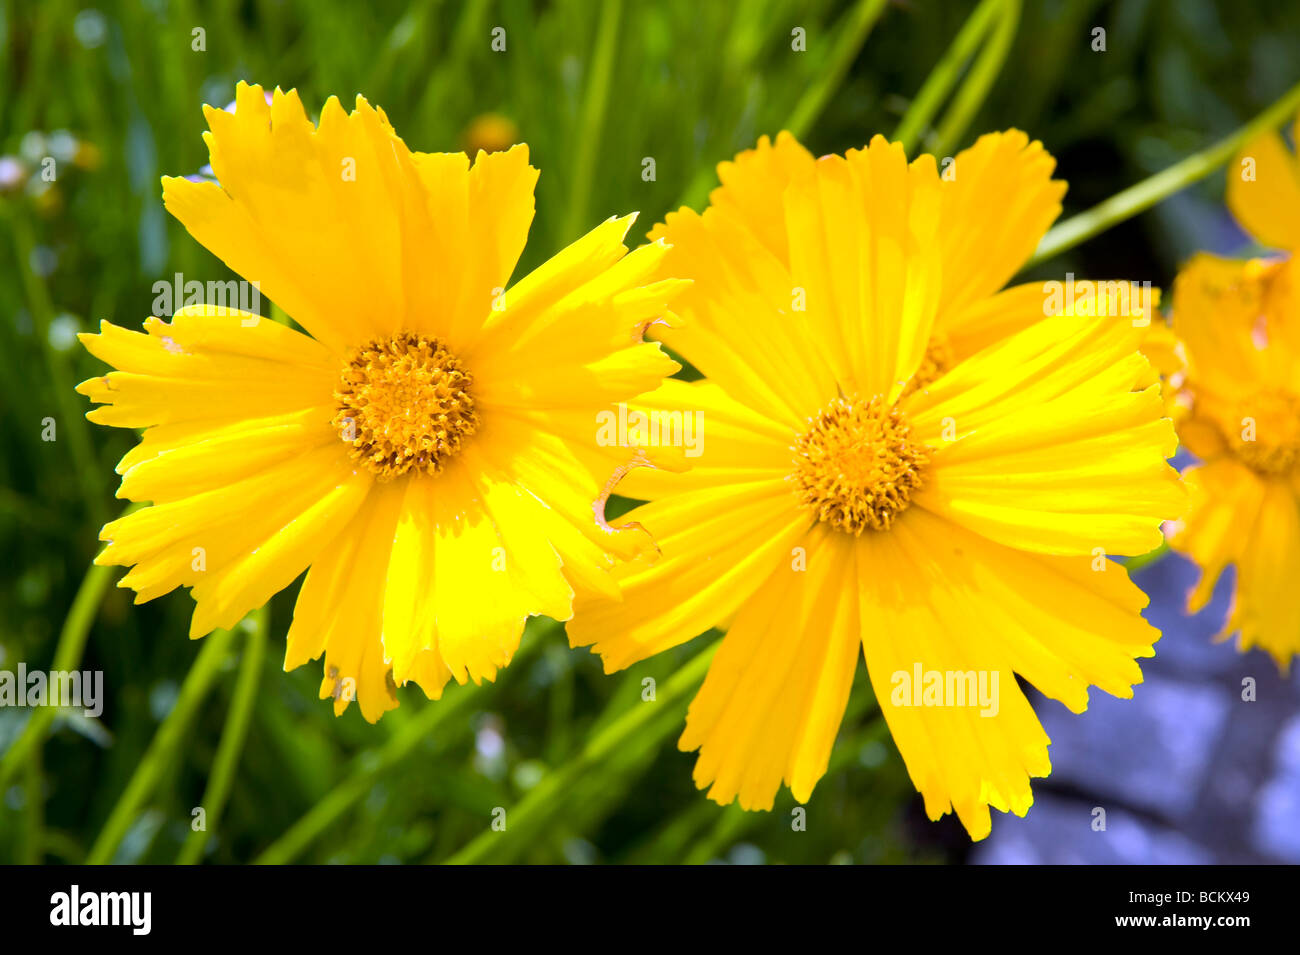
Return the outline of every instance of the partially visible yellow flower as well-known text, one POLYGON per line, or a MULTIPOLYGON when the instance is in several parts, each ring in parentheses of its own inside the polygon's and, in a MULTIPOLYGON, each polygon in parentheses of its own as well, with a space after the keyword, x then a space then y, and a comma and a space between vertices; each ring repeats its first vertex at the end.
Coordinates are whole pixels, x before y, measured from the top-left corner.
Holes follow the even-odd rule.
MULTIPOLYGON (((1164 320, 1163 316, 1155 314, 1143 337, 1141 350, 1162 378, 1175 376, 1181 369, 1183 362, 1176 337, 1170 323, 1164 320)), ((1158 305, 1159 296, 1154 296, 1158 305)))
MULTIPOLYGON (((1223 570, 1231 563, 1236 570, 1232 609, 1219 639, 1239 634, 1239 650, 1259 647, 1270 653, 1285 672, 1300 644, 1300 470, 1300 301, 1294 257, 1240 261, 1199 253, 1182 269, 1173 288, 1173 329, 1179 340, 1183 365, 1174 378, 1180 411, 1177 417, 1180 440, 1201 462, 1184 472, 1192 495, 1188 513, 1169 543, 1203 568, 1200 581, 1189 597, 1189 611, 1205 607, 1223 570)), ((1274 132, 1250 144, 1229 168, 1228 204, 1239 222, 1262 244, 1293 252, 1300 246, 1300 168, 1274 132)))
MULTIPOLYGON (((1293 252, 1300 247, 1300 162, 1276 131, 1268 131, 1252 141, 1237 155, 1227 171, 1227 204, 1240 225, 1265 247, 1293 252)), ((1292 128, 1293 136, 1300 131, 1300 117, 1292 128)))
POLYGON ((1105 554, 1143 554, 1161 543, 1160 523, 1179 514, 1185 497, 1167 458, 1176 448, 1153 371, 1138 350, 1144 331, 1140 301, 1118 315, 1052 314, 1042 282, 999 291, 1024 263, 1057 213, 1064 184, 1050 180, 1053 162, 1040 145, 1015 131, 982 137, 943 178, 929 155, 908 164, 901 147, 877 137, 864 149, 814 160, 787 134, 719 166, 721 184, 703 215, 682 209, 650 234, 673 243, 664 269, 695 280, 676 305, 684 322, 656 335, 706 374, 700 383, 669 382, 637 403, 651 412, 703 414, 703 452, 685 474, 633 470, 619 491, 651 502, 628 514, 656 537, 661 557, 620 567, 623 601, 581 600, 568 630, 573 645, 591 645, 611 672, 687 641, 716 624, 729 629, 688 715, 680 748, 699 751, 694 778, 717 802, 769 809, 783 781, 804 802, 826 769, 861 654, 891 733, 932 820, 953 809, 976 840, 990 833, 990 807, 1023 815, 1033 801, 1029 778, 1049 773, 1048 740, 1017 680, 1018 674, 1077 713, 1086 709, 1090 685, 1127 698, 1158 635, 1139 615, 1147 598, 1105 554))
POLYGON ((498 113, 484 113, 474 118, 467 127, 463 135, 465 150, 469 155, 475 155, 481 150, 489 153, 507 150, 518 141, 519 133, 518 127, 510 118, 498 113))
POLYGON ((435 699, 449 680, 491 679, 512 657, 529 614, 568 618, 574 591, 617 595, 610 567, 649 546, 642 530, 607 526, 599 515, 607 478, 627 450, 596 447, 594 418, 605 405, 650 389, 679 366, 640 334, 683 283, 653 278, 667 250, 661 242, 625 255, 623 239, 633 217, 609 220, 506 290, 533 220, 535 178, 526 147, 478 157, 412 152, 362 97, 350 115, 331 97, 314 127, 295 93, 277 91, 269 104, 260 87, 239 84, 235 112, 205 108, 214 183, 164 178, 165 205, 203 245, 285 310, 307 333, 212 302, 181 308, 170 322, 151 317, 140 334, 104 322, 99 334, 81 336, 88 349, 118 370, 80 384, 79 391, 102 405, 87 416, 104 425, 145 429, 142 442, 122 459, 120 496, 154 505, 106 525, 98 563, 133 567, 121 582, 144 602, 186 585, 196 601, 190 636, 229 627, 307 570, 288 636, 286 670, 325 654, 322 694, 340 714, 354 697, 371 722, 398 704, 395 688, 413 680, 435 699))

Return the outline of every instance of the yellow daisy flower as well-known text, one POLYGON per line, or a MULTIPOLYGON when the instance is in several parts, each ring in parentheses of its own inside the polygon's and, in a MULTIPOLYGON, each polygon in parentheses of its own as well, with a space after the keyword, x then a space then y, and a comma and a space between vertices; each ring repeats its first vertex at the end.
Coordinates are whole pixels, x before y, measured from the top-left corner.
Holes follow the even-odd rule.
MULTIPOLYGON (((1227 183, 1227 204, 1239 224, 1263 246, 1292 252, 1300 247, 1300 159, 1288 149, 1280 135, 1274 130, 1259 136, 1242 149, 1228 168, 1227 183)), ((1292 125, 1292 138, 1300 132, 1300 116, 1292 125)))
POLYGON ((1050 180, 1053 163, 1039 144, 1016 131, 983 137, 944 175, 929 155, 908 164, 901 146, 876 137, 867 148, 814 160, 787 134, 719 167, 722 183, 703 215, 682 209, 651 233, 674 243, 664 268, 695 281, 678 302, 682 324, 657 336, 708 376, 699 383, 669 381, 637 404, 646 411, 703 415, 702 452, 685 474, 635 469, 618 490, 649 502, 628 515, 655 536, 662 556, 621 567, 622 601, 580 600, 568 629, 573 645, 592 646, 612 671, 684 642, 714 625, 730 628, 689 713, 680 748, 699 751, 694 780, 717 802, 769 809, 783 780, 803 802, 824 772, 862 651, 877 700, 931 819, 954 809, 974 839, 989 834, 990 806, 1023 814, 1032 802, 1029 778, 1049 773, 1048 740, 1016 679, 1018 674, 1077 713, 1087 707, 1089 685, 1127 698, 1158 635, 1138 614, 1147 598, 1105 554, 1141 554, 1160 544, 1160 521, 1178 516, 1184 493, 1167 459, 1176 447, 1154 374, 1137 349, 1145 326, 1138 305, 1105 317, 1054 312, 1042 283, 998 291, 1028 257, 1057 212, 1064 185, 1050 180))
POLYGON ((212 167, 219 183, 164 178, 164 204, 197 240, 286 311, 306 332, 213 303, 183 307, 170 322, 151 317, 140 334, 106 323, 82 341, 116 370, 78 386, 100 405, 87 416, 102 425, 145 429, 141 443, 122 458, 119 496, 153 505, 105 526, 99 563, 133 567, 121 582, 141 603, 186 585, 196 601, 190 637, 229 627, 306 571, 288 637, 286 670, 325 654, 322 694, 340 714, 354 697, 370 722, 398 704, 394 688, 413 680, 433 699, 449 680, 491 679, 512 657, 529 614, 568 618, 575 590, 617 594, 610 567, 650 546, 644 532, 603 522, 604 484, 626 449, 596 447, 593 418, 604 405, 651 389, 680 366, 640 335, 683 282, 655 278, 667 249, 661 242, 627 254, 622 240, 634 217, 609 220, 505 291, 533 219, 536 177, 525 146, 479 157, 411 152, 378 110, 359 97, 350 115, 331 97, 314 127, 296 94, 239 84, 235 112, 205 108, 212 167))
POLYGON ((505 150, 518 141, 519 131, 515 123, 508 117, 498 113, 485 113, 474 118, 463 133, 463 143, 467 152, 476 153, 480 150, 491 153, 505 150))
MULTIPOLYGON (((1238 649, 1264 648, 1285 672, 1300 647, 1300 604, 1294 585, 1300 574, 1300 299, 1294 258, 1235 260, 1200 253, 1187 264, 1174 282, 1173 327, 1183 365, 1171 380, 1177 389, 1179 437, 1201 463, 1184 471, 1192 495, 1188 513, 1169 543, 1202 567, 1202 576, 1187 600, 1190 612, 1205 607, 1223 570, 1231 563, 1236 569, 1232 608, 1219 640, 1239 634, 1238 649)), ((1248 145, 1229 170, 1228 204, 1238 221, 1263 244, 1293 252, 1300 244, 1300 166, 1274 132, 1248 145)))

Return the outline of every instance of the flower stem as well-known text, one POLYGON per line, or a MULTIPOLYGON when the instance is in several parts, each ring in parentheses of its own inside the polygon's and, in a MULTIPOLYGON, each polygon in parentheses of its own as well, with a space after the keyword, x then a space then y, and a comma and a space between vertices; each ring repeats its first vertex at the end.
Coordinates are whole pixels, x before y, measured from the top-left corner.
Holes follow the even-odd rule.
POLYGON ((798 102, 785 128, 801 141, 839 87, 884 9, 886 0, 860 0, 857 4, 834 29, 839 38, 830 56, 830 65, 820 71, 814 84, 808 88, 798 102))
POLYGON ((50 327, 55 316, 55 308, 45 281, 34 270, 32 263, 36 240, 29 221, 24 215, 11 213, 4 216, 14 240, 19 272, 23 282, 26 300, 32 316, 35 336, 38 340, 60 418, 57 423, 68 437, 70 463, 82 496, 86 512, 96 525, 102 525, 106 519, 97 461, 91 439, 89 426, 75 391, 68 356, 57 352, 50 338, 50 327))
MULTIPOLYGON (((255 859, 253 864, 270 865, 291 863, 334 822, 368 793, 380 777, 404 760, 417 745, 446 721, 477 702, 488 687, 470 683, 436 702, 427 703, 409 722, 402 726, 376 751, 365 751, 355 758, 341 781, 255 859)), ((557 628, 551 624, 523 643, 511 662, 517 668, 544 643, 544 637, 555 633, 557 628)))
POLYGON ((949 107, 936 132, 932 150, 937 157, 947 157, 958 145, 985 100, 1005 61, 1016 33, 1021 9, 1021 0, 1001 0, 996 28, 949 107))
POLYGON ((279 865, 291 863, 333 823, 366 795, 381 776, 404 760, 415 747, 448 719, 466 708, 482 692, 482 687, 470 683, 441 700, 427 703, 417 715, 398 730, 377 752, 367 750, 354 760, 342 780, 254 860, 256 865, 279 865))
POLYGON ((1189 185, 1202 179, 1229 161, 1232 156, 1262 132, 1277 127, 1300 107, 1300 84, 1297 84, 1265 110, 1227 137, 1132 186, 1093 207, 1058 224, 1048 232, 1026 266, 1033 266, 1067 250, 1142 212, 1189 185))
POLYGON ((264 605, 249 616, 246 626, 248 631, 241 664, 230 707, 206 787, 199 805, 204 810, 204 828, 190 831, 178 857, 177 864, 191 865, 199 862, 213 832, 217 830, 231 787, 250 721, 266 649, 268 622, 268 608, 264 605))
MULTIPOLYGON (((494 862, 505 862, 527 845, 529 834, 557 810, 579 777, 608 758, 666 707, 694 692, 703 680, 720 639, 698 654, 661 686, 653 705, 639 702, 612 722, 590 740, 582 750, 568 762, 541 780, 508 815, 508 834, 492 830, 485 831, 467 846, 446 860, 448 864, 478 864, 495 855, 494 862)), ((678 721, 666 722, 660 732, 665 736, 680 726, 678 721)))
POLYGON ((141 808, 152 793, 179 746, 213 684, 230 648, 234 631, 217 630, 205 638, 171 711, 163 721, 131 778, 107 819, 86 860, 87 864, 109 864, 141 808))
MULTIPOLYGON (((51 668, 57 671, 71 671, 79 668, 88 636, 113 573, 113 567, 92 564, 83 578, 61 629, 51 668)), ((60 708, 47 706, 35 708, 19 736, 0 759, 0 792, 4 791, 16 772, 29 757, 35 758, 35 752, 43 743, 51 723, 60 708)), ((123 512, 123 517, 138 509, 141 505, 132 503, 123 512)))
POLYGON ((560 239, 563 246, 577 240, 585 230, 595 165, 611 86, 611 76, 617 43, 622 0, 603 0, 580 118, 580 125, 568 207, 560 239))
MULTIPOLYGON (((680 864, 685 865, 703 865, 722 855, 727 847, 741 840, 745 832, 771 818, 768 814, 746 811, 733 801, 719 816, 710 832, 698 834, 680 864)), ((876 709, 871 717, 851 734, 847 733, 836 743, 826 771, 827 776, 842 770, 858 758, 863 746, 871 742, 879 742, 889 737, 888 725, 876 709)), ((852 712, 845 715, 845 723, 857 719, 858 713, 852 712)), ((874 699, 868 697, 866 703, 874 705, 874 699)), ((867 709, 866 705, 856 708, 867 709)))
POLYGON ((23 864, 37 865, 43 862, 44 854, 45 830, 43 761, 40 749, 36 747, 25 765, 24 808, 25 813, 22 853, 21 857, 23 864))
POLYGON ((902 143, 906 152, 911 155, 961 72, 992 25, 1004 0, 982 0, 978 7, 972 12, 943 56, 932 69, 891 138, 902 143))

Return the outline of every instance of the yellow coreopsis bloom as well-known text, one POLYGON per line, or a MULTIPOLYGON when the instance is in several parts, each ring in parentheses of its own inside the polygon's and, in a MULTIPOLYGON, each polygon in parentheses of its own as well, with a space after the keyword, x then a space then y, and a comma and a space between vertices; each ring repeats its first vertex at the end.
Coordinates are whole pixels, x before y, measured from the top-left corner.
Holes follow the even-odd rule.
POLYGON ((1027 258, 1058 211, 1064 184, 1050 180, 1054 163, 1039 144, 1014 131, 982 138, 942 175, 929 155, 908 164, 901 146, 877 138, 865 149, 815 160, 786 134, 719 167, 722 183, 703 215, 682 209, 651 234, 673 242, 664 268, 695 281, 677 304, 684 323, 659 337, 708 376, 698 384, 670 381, 637 403, 645 411, 702 415, 702 452, 686 474, 633 470, 619 492, 651 501, 627 515, 656 537, 661 557, 620 567, 623 598, 580 602, 568 632, 574 645, 591 645, 611 671, 686 641, 714 625, 730 627, 689 714, 680 748, 699 751, 694 778, 717 801, 769 809, 783 780, 803 802, 825 771, 861 651, 877 698, 931 819, 954 809, 974 839, 990 832, 990 806, 1023 814, 1032 802, 1029 778, 1049 773, 1048 740, 1017 682, 1016 673, 1078 713, 1087 706, 1089 685, 1128 697, 1158 634, 1138 615, 1147 598, 1105 554, 1140 554, 1160 544, 1160 521, 1179 515, 1183 492, 1166 459, 1176 446, 1153 372, 1137 349, 1149 316, 1130 303, 1119 316, 1051 304, 1042 283, 998 291, 1027 258))
POLYGON ((1170 544, 1202 567, 1202 577, 1189 597, 1189 611, 1205 607, 1223 570, 1231 563, 1236 571, 1232 609, 1219 639, 1238 634, 1241 651, 1258 646, 1270 653, 1284 672, 1300 646, 1300 599, 1294 587, 1300 578, 1300 302, 1294 253, 1300 246, 1300 165, 1274 132, 1251 143, 1228 169, 1228 204, 1237 219, 1260 243, 1292 253, 1288 258, 1237 260, 1197 254, 1180 273, 1173 289, 1173 326, 1185 365, 1172 379, 1177 388, 1179 434, 1184 446, 1202 462, 1184 471, 1193 496, 1185 520, 1170 544))
POLYGON ((234 113, 206 109, 214 182, 164 179, 165 205, 203 245, 283 308, 306 332, 214 304, 185 306, 170 322, 149 318, 142 334, 104 323, 99 334, 81 336, 90 351, 118 369, 78 387, 101 406, 87 416, 104 425, 145 429, 142 442, 122 459, 120 496, 154 505, 106 525, 100 564, 134 565, 121 582, 145 601, 187 585, 196 602, 190 636, 229 627, 307 570, 288 637, 285 669, 326 654, 321 694, 341 713, 354 696, 368 721, 397 705, 395 688, 412 679, 436 699, 448 680, 489 679, 510 660, 529 614, 568 618, 575 589, 616 594, 610 567, 649 546, 642 530, 607 526, 599 503, 619 449, 596 447, 594 417, 604 405, 651 389, 679 366, 640 334, 682 282, 652 278, 667 250, 661 242, 626 254, 623 239, 632 217, 607 221, 505 291, 533 219, 536 177, 525 147, 479 157, 411 152, 379 111, 360 98, 350 115, 331 97, 314 127, 296 95, 240 84, 234 113))

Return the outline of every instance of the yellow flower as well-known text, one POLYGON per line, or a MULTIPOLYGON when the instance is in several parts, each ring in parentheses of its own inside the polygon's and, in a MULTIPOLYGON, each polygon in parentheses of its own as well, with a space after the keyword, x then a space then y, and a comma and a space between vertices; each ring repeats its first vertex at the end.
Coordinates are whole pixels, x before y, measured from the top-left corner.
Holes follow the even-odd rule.
POLYGON ((88 350, 118 369, 77 389, 102 405, 87 416, 100 424, 147 430, 120 464, 120 496, 154 505, 105 526, 100 564, 133 565, 122 581, 143 602, 187 585, 196 601, 191 637, 231 626, 307 570, 288 636, 286 670, 326 654, 321 694, 340 714, 355 696, 368 721, 397 705, 395 688, 412 679, 433 699, 449 680, 491 679, 512 657, 529 614, 569 617, 574 590, 617 593, 609 568, 649 546, 643 531, 609 527, 601 516, 605 480, 627 451, 596 447, 594 417, 608 403, 646 391, 680 367, 640 334, 681 282, 652 279, 667 249, 660 243, 627 254, 622 241, 632 217, 607 221, 503 293, 530 230, 536 177, 525 147, 478 157, 410 152, 379 111, 360 99, 350 115, 331 97, 314 127, 296 95, 239 84, 235 113, 206 109, 214 183, 164 178, 164 203, 197 240, 291 315, 307 333, 212 303, 181 308, 170 323, 151 317, 140 334, 104 322, 99 334, 82 336, 88 350))
MULTIPOLYGON (((1205 607, 1223 570, 1232 563, 1236 570, 1232 609, 1219 639, 1238 634, 1241 651, 1259 646, 1271 654, 1285 673, 1300 644, 1300 600, 1294 590, 1300 571, 1300 306, 1295 258, 1235 260, 1199 253, 1182 269, 1174 285, 1173 328, 1184 364, 1172 380, 1178 388, 1178 432, 1184 446, 1202 462, 1184 471, 1192 496, 1187 515, 1169 543, 1201 566, 1202 576, 1187 603, 1192 613, 1205 607)), ((1263 244, 1293 252, 1300 244, 1300 168, 1273 132, 1248 145, 1229 168, 1228 204, 1239 222, 1263 244)))
POLYGON ((467 152, 475 153, 480 149, 488 153, 505 150, 518 141, 519 132, 517 126, 509 117, 496 113, 484 113, 474 118, 463 133, 464 144, 467 152))
POLYGON ((1176 448, 1153 372, 1139 352, 1141 308, 1130 304, 1122 315, 1046 314, 1043 284, 997 291, 1019 269, 1057 213, 1064 184, 1051 181, 1052 159, 1015 131, 982 137, 943 178, 929 155, 908 165, 901 147, 876 137, 866 149, 814 160, 787 134, 720 166, 721 185, 703 216, 684 209, 651 233, 674 243, 664 268, 695 281, 678 302, 683 322, 658 336, 708 376, 698 384, 671 381, 638 402, 645 410, 702 415, 702 452, 683 475, 635 469, 618 490, 649 502, 628 515, 655 536, 662 557, 622 566, 623 601, 581 600, 568 627, 572 644, 592 646, 612 671, 689 640, 715 624, 730 628, 689 713, 680 748, 699 751, 694 780, 719 802, 769 809, 782 781, 804 802, 826 767, 861 652, 889 727, 932 819, 952 809, 977 840, 990 832, 990 806, 1023 814, 1032 802, 1029 778, 1049 773, 1048 740, 1015 678, 1018 674, 1077 713, 1086 708, 1090 684, 1127 698, 1158 635, 1140 616, 1147 599, 1104 554, 1141 554, 1160 544, 1160 520, 1178 516, 1184 494, 1167 458, 1176 448))
MULTIPOLYGON (((1293 251, 1300 247, 1300 159, 1288 149, 1278 132, 1270 131, 1256 138, 1243 149, 1228 168, 1227 183, 1227 203, 1238 223, 1265 247, 1293 251)), ((1293 136, 1300 131, 1300 116, 1292 128, 1293 136)))

